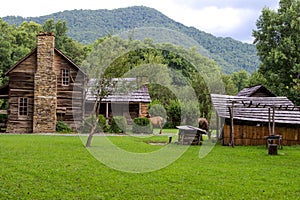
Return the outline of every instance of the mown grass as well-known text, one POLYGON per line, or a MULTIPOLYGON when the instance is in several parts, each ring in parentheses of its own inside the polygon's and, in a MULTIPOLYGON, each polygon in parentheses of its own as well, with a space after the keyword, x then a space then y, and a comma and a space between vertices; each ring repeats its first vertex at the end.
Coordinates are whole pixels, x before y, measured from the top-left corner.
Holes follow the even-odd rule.
MULTIPOLYGON (((269 156, 264 146, 252 147, 237 147, 233 148, 216 145, 210 153, 203 159, 199 159, 198 155, 201 147, 197 146, 192 146, 177 160, 169 166, 157 171, 146 173, 128 173, 111 169, 94 158, 84 146, 79 137, 73 136, 11 135, 0 135, 0 199, 299 199, 300 193, 300 175, 299 171, 300 161, 300 146, 286 147, 278 152, 279 156, 269 156)), ((142 138, 121 136, 122 137, 110 137, 113 143, 128 150, 139 152, 154 151, 163 147, 146 144, 150 141, 168 141, 168 136, 159 136, 142 138)))

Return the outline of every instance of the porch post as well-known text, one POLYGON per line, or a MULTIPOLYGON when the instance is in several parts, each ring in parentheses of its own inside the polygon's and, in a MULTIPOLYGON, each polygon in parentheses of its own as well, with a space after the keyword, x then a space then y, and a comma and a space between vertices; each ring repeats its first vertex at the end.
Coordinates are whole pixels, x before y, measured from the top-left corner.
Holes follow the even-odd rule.
POLYGON ((217 111, 216 114, 216 136, 218 140, 219 138, 219 133, 220 129, 219 124, 219 117, 217 111))
POLYGON ((140 101, 139 106, 139 111, 138 112, 140 118, 142 115, 142 110, 141 112, 142 106, 140 101))
POLYGON ((106 115, 105 117, 107 120, 108 116, 108 111, 109 113, 108 108, 108 102, 106 102, 106 112, 105 116, 106 115))

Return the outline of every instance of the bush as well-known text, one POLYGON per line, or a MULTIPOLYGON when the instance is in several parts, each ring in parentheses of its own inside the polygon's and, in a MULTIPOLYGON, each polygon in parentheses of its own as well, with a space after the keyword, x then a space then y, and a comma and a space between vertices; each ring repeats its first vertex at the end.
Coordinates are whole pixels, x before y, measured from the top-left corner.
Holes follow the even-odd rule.
POLYGON ((167 117, 167 115, 166 110, 163 105, 158 101, 160 100, 153 100, 149 105, 149 111, 148 111, 151 116, 160 116, 164 118, 165 120, 167 117))
POLYGON ((0 122, 2 123, 6 123, 8 119, 8 115, 6 114, 0 114, 0 122))
MULTIPOLYGON (((90 116, 86 118, 85 119, 83 124, 82 131, 80 132, 85 133, 90 133, 90 132, 92 128, 92 120, 95 120, 95 116, 90 116)), ((98 125, 95 130, 95 132, 100 132, 100 128, 98 125)))
MULTIPOLYGON (((98 118, 99 118, 98 123, 98 125, 95 130, 95 133, 102 132, 108 132, 109 128, 105 117, 103 115, 99 115, 98 118)), ((82 130, 83 133, 90 133, 90 132, 92 128, 92 123, 93 117, 95 121, 95 117, 94 116, 92 116, 85 118, 84 124, 82 130)))
POLYGON ((71 133, 72 131, 71 127, 69 125, 62 121, 58 121, 56 124, 56 132, 63 133, 71 133))
POLYGON ((111 120, 111 125, 109 131, 112 133, 126 133, 127 127, 127 121, 125 117, 123 116, 114 116, 111 120))
POLYGON ((167 126, 170 128, 175 128, 175 127, 180 125, 181 121, 181 105, 179 101, 177 100, 171 100, 168 106, 167 105, 168 121, 167 126))
POLYGON ((153 128, 152 124, 151 124, 149 119, 144 117, 137 117, 139 118, 135 118, 134 121, 132 129, 133 133, 139 133, 152 134, 153 132, 153 128))
POLYGON ((100 115, 98 116, 99 120, 98 123, 100 127, 103 132, 108 132, 109 131, 109 127, 106 119, 104 116, 105 115, 100 115))

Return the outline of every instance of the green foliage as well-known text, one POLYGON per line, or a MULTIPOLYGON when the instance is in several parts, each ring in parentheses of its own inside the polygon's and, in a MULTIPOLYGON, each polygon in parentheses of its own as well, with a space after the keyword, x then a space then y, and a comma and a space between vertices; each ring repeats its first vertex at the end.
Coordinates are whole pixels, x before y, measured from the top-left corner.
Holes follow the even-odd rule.
POLYGON ((67 26, 66 21, 57 20, 55 23, 54 19, 50 18, 45 21, 43 25, 43 31, 48 32, 54 32, 55 36, 55 47, 67 55, 74 62, 78 65, 80 65, 85 58, 89 52, 89 50, 83 45, 82 45, 68 37, 67 34, 68 29, 67 26))
POLYGON ((249 76, 247 71, 245 70, 240 70, 242 71, 234 72, 232 75, 232 80, 236 87, 238 91, 240 91, 244 88, 248 86, 249 82, 248 83, 249 79, 249 76))
POLYGON ((109 127, 106 119, 104 116, 105 115, 100 115, 98 116, 99 120, 98 118, 98 123, 100 127, 103 132, 108 132, 109 131, 109 127))
POLYGON ((259 69, 259 71, 267 81, 268 85, 267 86, 277 95, 286 96, 300 106, 300 90, 297 89, 299 85, 300 63, 300 0, 280 0, 278 10, 272 10, 268 8, 264 8, 261 15, 256 23, 257 29, 253 31, 253 35, 255 38, 255 42, 261 62, 259 69))
POLYGON ((127 121, 125 117, 123 116, 114 116, 113 118, 112 116, 110 127, 109 132, 114 133, 126 133, 127 129, 127 121))
POLYGON ((267 80, 266 79, 263 74, 262 74, 258 71, 256 71, 252 73, 249 78, 249 86, 260 85, 262 85, 267 86, 268 84, 267 80))
POLYGON ((169 105, 167 107, 168 121, 166 125, 165 124, 166 128, 176 128, 174 127, 180 125, 181 121, 181 105, 179 101, 177 100, 171 100, 169 103, 169 105))
MULTIPOLYGON (((183 46, 187 46, 182 38, 178 38, 178 34, 175 36, 172 35, 172 31, 185 35, 195 41, 196 44, 188 44, 189 47, 197 45, 201 48, 199 52, 207 57, 214 59, 222 68, 223 72, 230 73, 244 69, 251 73, 256 70, 259 64, 259 60, 257 56, 257 52, 255 46, 250 44, 244 43, 234 40, 231 38, 223 38, 217 37, 199 30, 193 27, 188 27, 171 19, 154 9, 141 6, 136 6, 132 7, 110 10, 77 10, 60 12, 45 16, 24 18, 12 16, 2 18, 11 24, 20 25, 24 20, 33 21, 40 24, 44 24, 48 19, 52 19, 55 21, 64 20, 68 25, 68 36, 72 37, 75 40, 85 44, 89 44, 94 42, 100 37, 104 37, 110 34, 118 34, 125 31, 126 37, 133 38, 152 38, 158 41, 168 41, 172 38, 176 38, 183 46), (159 34, 153 35, 149 34, 149 28, 154 31, 154 27, 172 30, 166 34, 162 34, 160 30, 159 34), (132 36, 129 36, 128 30, 133 31, 132 36)), ((55 26, 54 24, 50 24, 47 28, 53 30, 55 26)), ((176 62, 176 57, 174 57, 173 63, 176 62)))
MULTIPOLYGON (((96 122, 96 120, 95 115, 92 115, 84 119, 83 125, 81 129, 81 133, 90 133, 92 129, 92 128, 96 122)), ((101 132, 100 126, 98 125, 97 124, 95 131, 96 132, 94 133, 101 132)))
POLYGON ((152 124, 151 124, 149 119, 144 117, 137 117, 139 118, 135 118, 133 122, 134 122, 133 124, 132 131, 133 133, 137 133, 152 134, 153 132, 153 128, 152 124))
POLYGON ((164 106, 162 104, 158 99, 153 99, 149 105, 149 111, 148 111, 151 116, 160 116, 164 118, 168 117, 167 116, 166 110, 164 106))
MULTIPOLYGON (((222 87, 221 76, 220 78, 218 74, 216 79, 215 79, 209 75, 208 76, 210 80, 205 79, 199 74, 195 74, 192 79, 191 82, 192 88, 194 89, 199 106, 200 115, 206 118, 210 118, 209 117, 211 110, 212 105, 210 99, 210 93, 218 93, 219 88, 217 87, 222 87)), ((199 113, 196 110, 195 113, 199 113)))
POLYGON ((69 125, 62 121, 57 121, 56 126, 56 132, 61 133, 71 133, 72 131, 71 127, 69 125))
POLYGON ((181 108, 182 112, 181 114, 182 120, 182 124, 187 125, 191 125, 197 127, 198 125, 198 118, 203 114, 199 108, 199 103, 196 101, 186 101, 188 102, 181 103, 181 108))
POLYGON ((0 20, 0 33, 1 31, 0 38, 0 61, 1 71, 5 72, 15 61, 14 58, 13 50, 14 46, 16 30, 14 26, 11 26, 6 22, 1 19, 0 20))
POLYGON ((6 114, 0 114, 0 123, 6 123, 8 119, 8 115, 6 114))
MULTIPOLYGON (((104 132, 108 132, 109 130, 109 126, 107 122, 105 117, 103 115, 99 115, 98 118, 98 123, 95 130, 95 133, 104 132)), ((82 128, 82 133, 90 133, 91 130, 94 124, 95 122, 96 124, 96 120, 95 116, 90 116, 86 118, 85 119, 84 124, 82 128)))
POLYGON ((225 89, 225 93, 228 95, 236 95, 238 93, 238 89, 236 85, 232 79, 232 75, 223 74, 222 76, 222 80, 224 84, 225 89))

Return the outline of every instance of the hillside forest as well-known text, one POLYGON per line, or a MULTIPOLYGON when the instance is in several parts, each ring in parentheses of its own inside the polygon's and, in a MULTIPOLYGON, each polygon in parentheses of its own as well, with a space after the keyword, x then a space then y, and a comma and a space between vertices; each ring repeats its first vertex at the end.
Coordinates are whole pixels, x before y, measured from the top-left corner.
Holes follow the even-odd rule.
POLYGON ((60 20, 66 22, 68 27, 67 35, 73 39, 83 44, 92 44, 95 40, 111 35, 117 35, 124 36, 127 40, 129 34, 133 33, 131 38, 136 39, 150 38, 154 41, 167 41, 171 40, 178 43, 182 46, 188 47, 197 46, 201 48, 200 53, 205 56, 214 60, 219 64, 223 72, 229 74, 244 69, 251 74, 259 67, 259 59, 255 45, 241 42, 228 37, 217 37, 213 35, 197 29, 193 27, 188 27, 171 19, 155 9, 143 6, 134 6, 132 7, 108 10, 104 9, 94 10, 74 10, 59 12, 48 15, 37 17, 29 17, 25 18, 18 16, 11 16, 3 17, 3 20, 12 25, 20 26, 24 21, 33 22, 40 24, 44 24, 48 19, 52 19, 56 22, 60 20))

